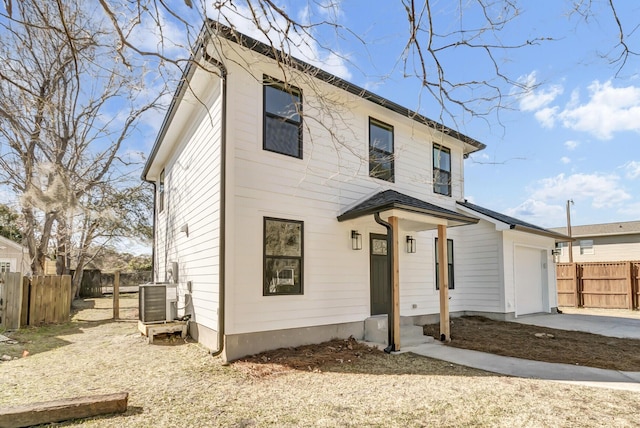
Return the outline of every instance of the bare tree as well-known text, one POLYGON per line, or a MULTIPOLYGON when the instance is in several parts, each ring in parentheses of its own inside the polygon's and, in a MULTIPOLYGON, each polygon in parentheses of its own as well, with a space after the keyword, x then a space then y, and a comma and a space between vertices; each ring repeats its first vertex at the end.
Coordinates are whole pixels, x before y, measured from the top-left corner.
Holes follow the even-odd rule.
POLYGON ((26 0, 16 3, 6 2, 6 12, 0 21, 3 36, 0 42, 0 130, 0 182, 20 196, 21 213, 25 221, 24 239, 30 254, 34 274, 41 274, 51 240, 55 236, 62 251, 67 252, 75 235, 91 240, 124 229, 113 228, 106 207, 128 192, 137 192, 139 184, 124 186, 122 178, 136 173, 140 163, 131 161, 127 152, 127 141, 133 137, 143 113, 158 106, 158 101, 164 93, 164 82, 150 90, 151 78, 146 67, 134 58, 122 61, 126 54, 118 49, 119 39, 95 6, 81 1, 45 2, 26 0), (80 213, 84 214, 78 228, 71 228, 71 222, 80 213))

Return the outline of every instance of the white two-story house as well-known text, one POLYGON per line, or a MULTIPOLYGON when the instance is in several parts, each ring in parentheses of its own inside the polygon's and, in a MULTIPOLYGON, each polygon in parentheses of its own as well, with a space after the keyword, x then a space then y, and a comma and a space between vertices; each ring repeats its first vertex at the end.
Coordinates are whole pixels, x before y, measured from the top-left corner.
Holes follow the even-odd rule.
POLYGON ((154 282, 175 281, 178 287, 180 313, 190 315, 190 335, 228 360, 269 349, 318 342, 338 337, 364 338, 367 318, 387 314, 393 325, 389 346, 395 351, 401 346, 396 336, 399 318, 418 324, 444 316, 474 313, 506 319, 527 313, 553 311, 557 305, 552 251, 556 241, 567 237, 474 205, 464 200, 464 158, 486 146, 456 131, 310 65, 286 56, 269 46, 211 21, 203 32, 202 45, 178 89, 143 172, 143 179, 155 184, 154 282))

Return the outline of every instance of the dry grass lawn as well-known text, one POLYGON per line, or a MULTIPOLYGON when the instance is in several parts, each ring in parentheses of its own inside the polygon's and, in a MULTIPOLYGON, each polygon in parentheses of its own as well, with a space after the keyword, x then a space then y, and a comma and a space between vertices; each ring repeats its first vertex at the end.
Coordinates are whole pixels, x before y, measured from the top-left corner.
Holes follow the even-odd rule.
MULTIPOLYGON (((640 426, 640 401, 634 392, 585 387, 540 380, 509 378, 409 354, 391 356, 350 341, 335 341, 320 346, 299 348, 265 354, 226 366, 199 346, 172 336, 151 346, 138 334, 135 321, 110 321, 107 299, 91 299, 69 324, 9 334, 20 342, 15 345, 0 345, 0 354, 10 352, 18 357, 26 348, 30 356, 0 363, 0 406, 18 405, 58 398, 125 391, 129 392, 129 409, 125 414, 68 422, 56 426, 122 427, 404 427, 449 426, 454 427, 625 426, 640 426)), ((129 307, 132 314, 138 300, 122 298, 120 308, 129 307)))

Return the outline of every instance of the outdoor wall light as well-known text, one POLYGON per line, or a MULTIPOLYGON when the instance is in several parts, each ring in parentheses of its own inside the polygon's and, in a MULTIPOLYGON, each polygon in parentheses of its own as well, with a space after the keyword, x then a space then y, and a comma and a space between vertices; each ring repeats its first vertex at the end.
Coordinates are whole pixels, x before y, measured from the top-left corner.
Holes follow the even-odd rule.
POLYGON ((351 235, 352 249, 355 250, 361 250, 362 248, 362 235, 355 230, 351 230, 351 235))
POLYGON ((407 253, 415 253, 416 251, 416 240, 411 236, 407 235, 406 238, 406 249, 407 253))
POLYGON ((181 226, 180 231, 181 232, 185 233, 188 238, 189 234, 188 224, 183 224, 185 225, 181 226))

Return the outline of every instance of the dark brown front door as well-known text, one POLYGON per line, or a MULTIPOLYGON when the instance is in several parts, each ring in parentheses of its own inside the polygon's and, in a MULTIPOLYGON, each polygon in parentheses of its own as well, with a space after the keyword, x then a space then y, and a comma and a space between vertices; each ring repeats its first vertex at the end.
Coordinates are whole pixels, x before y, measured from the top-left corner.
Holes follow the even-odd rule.
POLYGON ((387 314, 390 303, 390 283, 387 241, 386 235, 370 234, 370 285, 371 315, 387 314))

